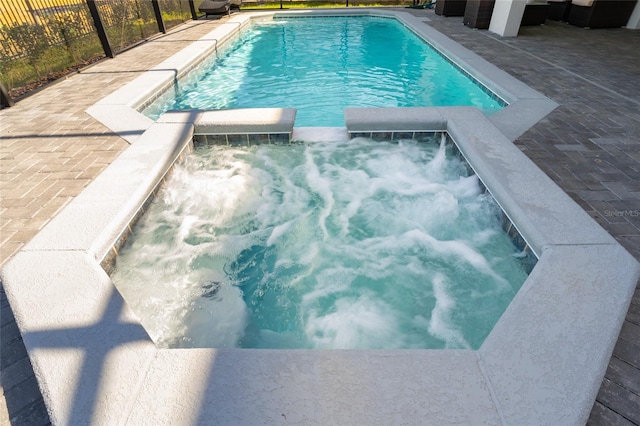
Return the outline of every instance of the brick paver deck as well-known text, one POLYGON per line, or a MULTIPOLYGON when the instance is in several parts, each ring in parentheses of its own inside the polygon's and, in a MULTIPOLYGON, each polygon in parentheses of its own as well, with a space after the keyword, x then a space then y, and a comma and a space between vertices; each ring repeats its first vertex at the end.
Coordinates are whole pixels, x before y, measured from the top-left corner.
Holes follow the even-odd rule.
MULTIPOLYGON (((525 27, 518 38, 502 38, 487 31, 472 30, 462 25, 462 18, 442 18, 427 10, 403 9, 430 18, 434 27, 560 104, 559 108, 517 140, 516 144, 640 261, 640 52, 640 31, 621 30, 586 30, 548 21, 546 26, 525 27)), ((12 256, 119 154, 129 145, 84 112, 88 106, 209 31, 221 21, 197 21, 85 70, 22 101, 12 108, 0 111, 0 266, 12 256)), ((638 287, 589 421, 593 425, 640 425, 640 291, 638 287)), ((48 424, 48 417, 8 302, 2 290, 0 294, 1 332, 0 366, 6 405, 0 404, 0 424, 48 424)))
MULTIPOLYGON (((4 263, 38 232, 41 228, 129 145, 85 112, 88 107, 145 71, 206 34, 226 19, 217 20, 202 20, 188 23, 133 49, 101 62, 17 103, 14 107, 0 111, 0 266, 4 263)), ((3 392, 6 398, 6 405, 0 402, 0 425, 36 425, 47 424, 49 420, 27 355, 6 297, 3 290, 0 294, 1 326, 0 341, 1 345, 0 360, 3 392)))
MULTIPOLYGON (((640 49, 640 30, 612 29, 587 30, 552 21, 543 26, 522 27, 518 38, 503 38, 486 31, 472 30, 463 25, 461 18, 445 18, 430 15, 434 20, 431 24, 440 31, 558 103, 560 107, 519 138, 516 143, 525 153, 636 258, 640 261, 640 49)), ((640 425, 640 286, 639 282, 589 421, 593 425, 640 425)))

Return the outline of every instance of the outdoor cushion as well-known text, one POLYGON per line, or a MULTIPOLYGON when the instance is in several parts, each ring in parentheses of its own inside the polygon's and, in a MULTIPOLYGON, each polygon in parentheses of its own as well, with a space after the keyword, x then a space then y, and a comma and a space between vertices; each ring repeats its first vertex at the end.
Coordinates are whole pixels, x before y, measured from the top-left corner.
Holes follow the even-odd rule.
POLYGON ((587 28, 612 28, 621 27, 626 25, 634 9, 637 0, 572 0, 572 3, 567 20, 569 24, 587 28))
POLYGON ((205 0, 199 7, 199 11, 203 12, 207 15, 224 14, 229 12, 230 6, 230 2, 227 0, 205 0))

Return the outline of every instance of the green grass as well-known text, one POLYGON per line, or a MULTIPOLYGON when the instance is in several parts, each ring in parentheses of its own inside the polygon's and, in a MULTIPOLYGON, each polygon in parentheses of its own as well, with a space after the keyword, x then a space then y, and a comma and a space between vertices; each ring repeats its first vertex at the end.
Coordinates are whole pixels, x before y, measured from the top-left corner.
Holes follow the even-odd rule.
MULTIPOLYGON (((253 4, 249 3, 243 4, 242 9, 245 10, 250 10, 279 9, 282 4, 282 8, 287 9, 318 8, 344 8, 346 5, 346 1, 341 3, 331 2, 308 2, 284 1, 281 3, 257 3, 253 4)), ((384 7, 397 6, 402 7, 412 3, 409 1, 403 1, 379 3, 353 2, 349 1, 349 7, 384 7)))

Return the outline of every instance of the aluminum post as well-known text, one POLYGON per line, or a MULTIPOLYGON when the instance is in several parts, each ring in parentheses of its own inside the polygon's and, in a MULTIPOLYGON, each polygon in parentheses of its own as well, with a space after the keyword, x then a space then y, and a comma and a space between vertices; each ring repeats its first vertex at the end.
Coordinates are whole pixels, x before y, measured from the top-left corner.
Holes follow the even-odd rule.
POLYGON ((109 42, 108 37, 106 32, 98 10, 95 0, 86 0, 93 22, 94 26, 96 30, 103 49, 106 56, 110 58, 114 58, 115 54, 112 49, 109 42))
POLYGON ((162 16, 158 0, 152 0, 151 2, 152 4, 156 20, 158 25, 158 29, 160 33, 166 34, 166 30, 162 16))

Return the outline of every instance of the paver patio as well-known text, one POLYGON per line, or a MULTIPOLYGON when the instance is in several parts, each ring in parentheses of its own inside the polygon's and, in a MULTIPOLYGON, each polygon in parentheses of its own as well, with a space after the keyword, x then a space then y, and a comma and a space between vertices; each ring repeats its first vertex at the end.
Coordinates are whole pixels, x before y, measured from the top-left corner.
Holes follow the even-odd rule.
MULTIPOLYGON (((87 108, 119 86, 131 81, 148 68, 165 59, 206 34, 226 19, 190 22, 112 59, 105 60, 41 91, 0 112, 0 162, 0 192, 2 199, 0 210, 0 265, 4 263, 39 231, 42 227, 125 149, 130 145, 86 113, 87 108)), ((29 361, 6 297, 2 290, 0 305, 2 312, 1 354, 2 384, 7 406, 0 405, 0 424, 25 424, 47 424, 48 418, 29 361)))
MULTIPOLYGON (((560 104, 559 108, 519 138, 515 143, 632 254, 640 261, 640 52, 640 30, 586 30, 550 21, 544 26, 523 28, 519 37, 506 39, 485 31, 473 30, 462 25, 462 18, 442 18, 427 10, 406 10, 432 19, 430 25, 560 104)), ((193 21, 171 32, 74 75, 0 112, 0 245, 0 266, 4 263, 38 232, 47 222, 129 145, 84 112, 90 105, 211 30, 222 21, 193 21)), ((590 419, 591 424, 640 424, 640 290, 638 286, 590 419)), ((2 291, 0 300, 1 318, 1 356, 2 384, 7 406, 0 406, 0 422, 6 424, 47 424, 48 417, 7 299, 2 291)))
MULTIPOLYGON (((461 24, 461 18, 441 18, 436 15, 431 25, 440 31, 558 103, 559 107, 515 142, 525 153, 636 258, 640 260, 640 51, 633 46, 640 46, 640 31, 621 29, 587 30, 552 21, 543 26, 523 27, 518 38, 502 38, 487 31, 473 31, 461 24)), ((619 425, 640 424, 640 287, 639 283, 589 420, 593 425, 619 425)))

